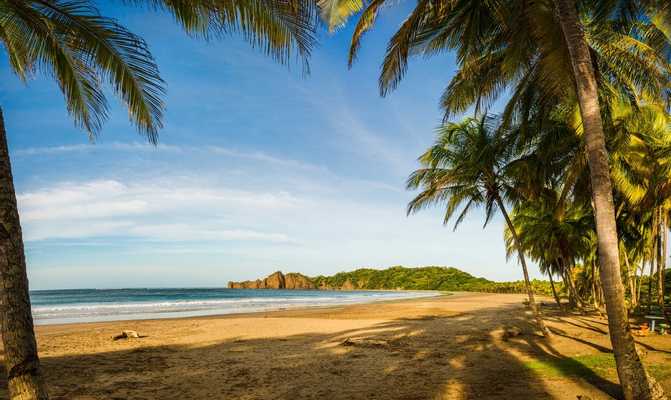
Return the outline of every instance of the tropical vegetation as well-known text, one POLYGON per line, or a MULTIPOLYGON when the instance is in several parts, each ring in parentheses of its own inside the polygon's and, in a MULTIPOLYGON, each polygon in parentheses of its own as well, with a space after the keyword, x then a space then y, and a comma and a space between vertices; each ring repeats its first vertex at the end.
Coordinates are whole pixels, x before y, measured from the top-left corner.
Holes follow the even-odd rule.
MULTIPOLYGON (((395 266, 384 269, 362 268, 346 272, 341 272, 331 276, 318 276, 310 279, 317 288, 338 289, 347 288, 373 290, 425 290, 481 292, 502 293, 527 293, 526 281, 496 282, 480 277, 475 277, 470 274, 453 267, 430 266, 422 267, 411 267, 395 266)), ((533 279, 530 283, 535 293, 549 296, 552 292, 548 281, 533 279)), ((558 289, 563 295, 563 287, 558 285, 558 289)))
MULTIPOLYGON (((663 197, 665 163, 657 164, 654 159, 642 160, 642 154, 663 156, 663 140, 648 138, 648 144, 635 142, 647 134, 635 135, 637 114, 644 108, 651 107, 663 114, 668 110, 671 73, 671 2, 651 0, 606 0, 482 1, 418 0, 413 10, 390 40, 379 77, 381 95, 385 95, 399 84, 407 70, 409 58, 416 55, 433 56, 450 50, 456 55, 458 70, 440 99, 447 118, 469 111, 480 117, 500 98, 507 100, 501 115, 501 127, 516 133, 512 141, 523 158, 536 150, 538 140, 555 129, 568 133, 560 142, 574 142, 573 153, 559 153, 558 172, 540 168, 541 178, 532 188, 521 184, 520 197, 513 203, 520 215, 529 214, 529 207, 538 207, 538 213, 557 213, 555 220, 530 222, 518 217, 517 225, 535 229, 541 226, 567 226, 574 222, 565 219, 571 214, 589 210, 594 224, 590 258, 565 252, 568 247, 561 243, 544 255, 530 243, 522 244, 518 239, 515 224, 508 223, 510 244, 523 254, 525 248, 549 270, 559 264, 574 266, 579 259, 588 263, 588 271, 606 308, 619 379, 626 399, 665 399, 662 389, 646 372, 636 349, 629 325, 623 271, 631 292, 636 281, 631 251, 638 242, 637 261, 647 261, 651 270, 656 266, 658 277, 658 306, 664 307, 663 281, 668 217, 663 197), (536 201, 547 186, 560 193, 557 204, 529 205, 523 203, 536 201), (635 221, 632 232, 625 232, 621 221, 628 218, 635 221), (624 160, 640 160, 639 166, 630 165, 624 160), (562 182, 544 181, 558 177, 562 182), (618 150, 627 155, 618 159, 618 150), (625 115, 634 116, 629 123, 625 115)), ((363 2, 343 0, 322 0, 330 5, 326 20, 334 26, 360 11, 352 40, 349 59, 352 64, 360 48, 362 35, 373 27, 379 12, 387 2, 383 0, 363 2)), ((440 199, 449 202, 451 193, 440 199)))

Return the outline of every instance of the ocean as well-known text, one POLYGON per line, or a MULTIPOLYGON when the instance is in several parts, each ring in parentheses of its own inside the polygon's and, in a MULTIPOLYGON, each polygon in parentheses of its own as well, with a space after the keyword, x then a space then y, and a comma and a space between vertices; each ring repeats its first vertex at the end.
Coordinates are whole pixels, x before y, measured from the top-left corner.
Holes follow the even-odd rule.
POLYGON ((30 291, 34 320, 36 324, 51 324, 140 319, 168 318, 243 313, 296 308, 363 303, 386 300, 435 296, 436 292, 402 291, 336 291, 208 288, 159 288, 155 289, 87 289, 30 291))

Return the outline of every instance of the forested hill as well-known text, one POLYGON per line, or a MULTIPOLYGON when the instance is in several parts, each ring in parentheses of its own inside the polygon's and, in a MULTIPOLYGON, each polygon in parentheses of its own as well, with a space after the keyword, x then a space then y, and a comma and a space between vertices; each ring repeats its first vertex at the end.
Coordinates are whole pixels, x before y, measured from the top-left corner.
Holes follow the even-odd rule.
MULTIPOLYGON (((478 291, 483 292, 514 293, 521 293, 525 291, 523 281, 507 282, 495 282, 482 278, 475 277, 454 267, 431 266, 411 268, 400 266, 395 266, 385 269, 362 268, 348 272, 338 273, 332 276, 325 276, 309 277, 295 273, 283 274, 279 271, 264 279, 241 282, 229 282, 229 288, 275 288, 298 289, 349 290, 363 289, 410 290, 478 291)), ((551 294, 549 282, 535 280, 531 282, 537 293, 551 294)))

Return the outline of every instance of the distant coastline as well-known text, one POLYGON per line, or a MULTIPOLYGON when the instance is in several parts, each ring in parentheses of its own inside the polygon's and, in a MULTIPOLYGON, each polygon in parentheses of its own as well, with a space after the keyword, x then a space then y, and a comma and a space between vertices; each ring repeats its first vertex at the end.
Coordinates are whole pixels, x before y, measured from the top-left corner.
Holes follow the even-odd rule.
MULTIPOLYGON (((227 286, 232 289, 277 289, 300 290, 421 290, 456 291, 500 293, 525 293, 525 286, 523 281, 504 282, 496 282, 480 277, 475 277, 454 267, 436 266, 414 267, 395 266, 384 269, 362 268, 347 272, 341 272, 331 276, 323 276, 309 277, 300 273, 292 272, 285 274, 281 271, 277 271, 264 278, 244 281, 230 281, 227 286)), ((539 294, 552 295, 549 281, 533 280, 532 285, 535 292, 539 294)))

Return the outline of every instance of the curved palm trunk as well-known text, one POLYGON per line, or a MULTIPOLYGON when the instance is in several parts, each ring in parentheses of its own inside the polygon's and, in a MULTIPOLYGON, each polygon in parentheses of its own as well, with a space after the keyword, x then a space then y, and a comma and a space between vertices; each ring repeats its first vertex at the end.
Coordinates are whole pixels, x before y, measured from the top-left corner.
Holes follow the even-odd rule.
POLYGON ((45 383, 41 374, 33 325, 28 288, 28 282, 22 236, 13 181, 2 112, 0 108, 0 288, 0 327, 4 349, 4 363, 8 378, 9 393, 12 399, 48 399, 45 383))
POLYGON ((554 282, 552 277, 552 273, 550 272, 548 272, 549 279, 553 296, 560 310, 562 309, 562 306, 561 301, 556 290, 554 282))
POLYGON ((660 386, 646 373, 635 347, 635 343, 630 331, 620 271, 618 242, 608 158, 598 100, 597 85, 588 46, 578 14, 575 0, 554 0, 562 30, 564 34, 572 65, 585 135, 586 149, 593 195, 601 278, 608 318, 609 330, 619 378, 625 399, 636 400, 662 399, 666 398, 660 386))
POLYGON ((514 243, 519 255, 520 262, 522 266, 525 283, 525 287, 529 298, 529 304, 534 314, 539 329, 544 336, 549 337, 550 333, 543 321, 540 309, 536 303, 532 287, 531 286, 527 267, 525 258, 521 248, 519 240, 516 231, 501 199, 497 195, 496 200, 497 204, 501 210, 513 238, 514 243))

